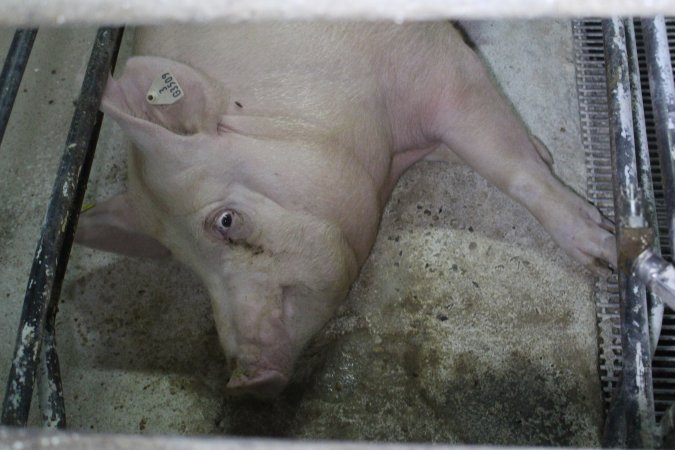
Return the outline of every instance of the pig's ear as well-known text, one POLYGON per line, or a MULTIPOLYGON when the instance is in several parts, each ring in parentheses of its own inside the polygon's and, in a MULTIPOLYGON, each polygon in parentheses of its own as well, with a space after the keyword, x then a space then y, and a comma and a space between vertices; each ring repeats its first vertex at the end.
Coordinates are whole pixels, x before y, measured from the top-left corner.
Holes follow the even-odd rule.
POLYGON ((139 256, 161 258, 171 256, 171 252, 159 242, 141 231, 138 222, 136 215, 130 206, 126 194, 121 194, 99 204, 81 214, 75 236, 75 243, 106 251, 132 256, 139 256))
POLYGON ((217 134, 220 119, 227 109, 228 96, 223 84, 182 63, 159 57, 138 56, 128 60, 123 74, 118 81, 110 77, 103 96, 101 108, 104 113, 109 114, 126 130, 128 123, 138 119, 157 125, 179 135, 191 135, 199 133, 217 134))

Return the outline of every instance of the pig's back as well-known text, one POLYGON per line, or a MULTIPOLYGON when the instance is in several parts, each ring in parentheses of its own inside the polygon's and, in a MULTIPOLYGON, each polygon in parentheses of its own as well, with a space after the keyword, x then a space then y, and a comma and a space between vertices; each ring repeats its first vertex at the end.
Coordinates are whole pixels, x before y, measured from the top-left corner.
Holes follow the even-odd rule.
POLYGON ((363 164, 377 184, 383 184, 388 179, 392 153, 412 148, 429 146, 427 142, 411 142, 424 134, 414 128, 431 121, 427 119, 426 97, 435 98, 438 86, 419 82, 428 65, 452 58, 456 42, 462 39, 449 22, 403 24, 363 22, 295 22, 291 23, 225 24, 203 26, 185 25, 141 28, 137 31, 135 53, 141 55, 160 56, 186 64, 222 82, 228 92, 228 114, 238 115, 293 118, 321 130, 342 149, 350 149, 363 164), (421 107, 409 108, 410 100, 421 107))
MULTIPOLYGON (((137 32, 135 54, 160 56, 184 63, 222 82, 231 95, 230 113, 238 114, 294 117, 324 128, 328 126, 338 130, 350 130, 359 117, 376 115, 364 113, 364 109, 374 112, 382 102, 377 99, 377 80, 370 63, 371 45, 358 49, 356 34, 363 32, 357 24, 293 23, 266 23, 262 24, 228 24, 203 26, 185 25, 140 28, 137 32)), ((373 132, 372 124, 364 124, 373 132)))
POLYGON ((373 74, 368 62, 369 58, 364 52, 358 53, 354 46, 360 26, 345 24, 330 25, 318 23, 293 23, 285 24, 268 23, 264 24, 233 24, 201 26, 185 25, 141 28, 137 32, 135 54, 161 56, 187 64, 206 73, 211 77, 222 81, 235 90, 257 89, 257 95, 269 90, 281 92, 290 97, 316 90, 329 91, 361 90, 360 83, 368 83, 373 74))
POLYGON ((454 38, 455 32, 449 23, 437 23, 397 25, 389 23, 310 22, 272 23, 255 24, 224 24, 203 26, 185 25, 140 28, 137 32, 135 52, 140 55, 161 56, 187 64, 225 83, 237 95, 252 96, 257 100, 269 101, 268 107, 274 108, 274 102, 282 102, 287 107, 293 107, 293 101, 311 109, 339 106, 341 97, 350 102, 355 98, 371 98, 381 92, 382 73, 400 70, 402 60, 418 66, 431 60, 424 49, 433 48, 435 42, 454 38))

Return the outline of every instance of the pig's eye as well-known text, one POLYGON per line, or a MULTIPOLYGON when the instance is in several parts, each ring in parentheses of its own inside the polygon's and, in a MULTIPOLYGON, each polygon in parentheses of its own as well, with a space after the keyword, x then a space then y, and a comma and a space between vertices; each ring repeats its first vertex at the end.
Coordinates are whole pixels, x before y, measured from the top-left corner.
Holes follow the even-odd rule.
POLYGON ((228 233, 234 222, 235 218, 235 213, 230 210, 226 210, 215 216, 214 227, 219 234, 223 237, 228 237, 228 233))
POLYGON ((218 225, 222 228, 228 229, 232 225, 233 219, 232 215, 233 214, 228 211, 226 211, 219 217, 219 221, 218 225))
POLYGON ((215 209, 206 217, 203 225, 206 232, 213 237, 220 240, 224 240, 232 242, 244 239, 246 230, 244 217, 237 211, 233 209, 215 209))

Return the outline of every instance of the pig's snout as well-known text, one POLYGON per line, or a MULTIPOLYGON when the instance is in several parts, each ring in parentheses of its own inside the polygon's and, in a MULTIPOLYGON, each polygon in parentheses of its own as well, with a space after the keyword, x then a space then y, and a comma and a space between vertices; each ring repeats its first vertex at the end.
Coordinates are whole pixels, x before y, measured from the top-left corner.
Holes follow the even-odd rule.
POLYGON ((239 348, 240 352, 235 356, 228 357, 228 363, 230 374, 230 378, 226 386, 226 393, 230 395, 250 395, 260 398, 271 398, 280 394, 289 382, 293 368, 292 358, 288 352, 290 345, 288 341, 279 337, 277 344, 281 343, 282 345, 273 345, 269 342, 264 348, 256 345, 243 345, 239 348))
POLYGON ((226 386, 226 393, 230 395, 238 395, 249 394, 259 398, 269 399, 275 397, 280 394, 289 382, 289 377, 278 370, 272 369, 261 369, 256 371, 250 376, 238 369, 235 368, 229 381, 226 386))

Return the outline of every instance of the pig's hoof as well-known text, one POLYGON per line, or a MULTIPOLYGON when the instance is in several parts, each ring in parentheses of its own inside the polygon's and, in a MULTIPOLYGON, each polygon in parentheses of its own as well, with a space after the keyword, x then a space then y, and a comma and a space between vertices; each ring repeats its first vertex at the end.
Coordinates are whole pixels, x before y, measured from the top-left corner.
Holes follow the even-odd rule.
POLYGON ((604 217, 595 207, 578 197, 570 191, 566 191, 564 196, 553 206, 548 206, 542 222, 553 238, 568 254, 600 276, 608 276, 617 266, 617 252, 615 240, 613 223, 604 217))
POLYGON ((226 386, 226 393, 230 395, 239 395, 248 394, 260 398, 268 399, 275 397, 281 393, 288 383, 288 377, 277 371, 272 370, 268 370, 252 378, 241 375, 232 377, 226 386))

